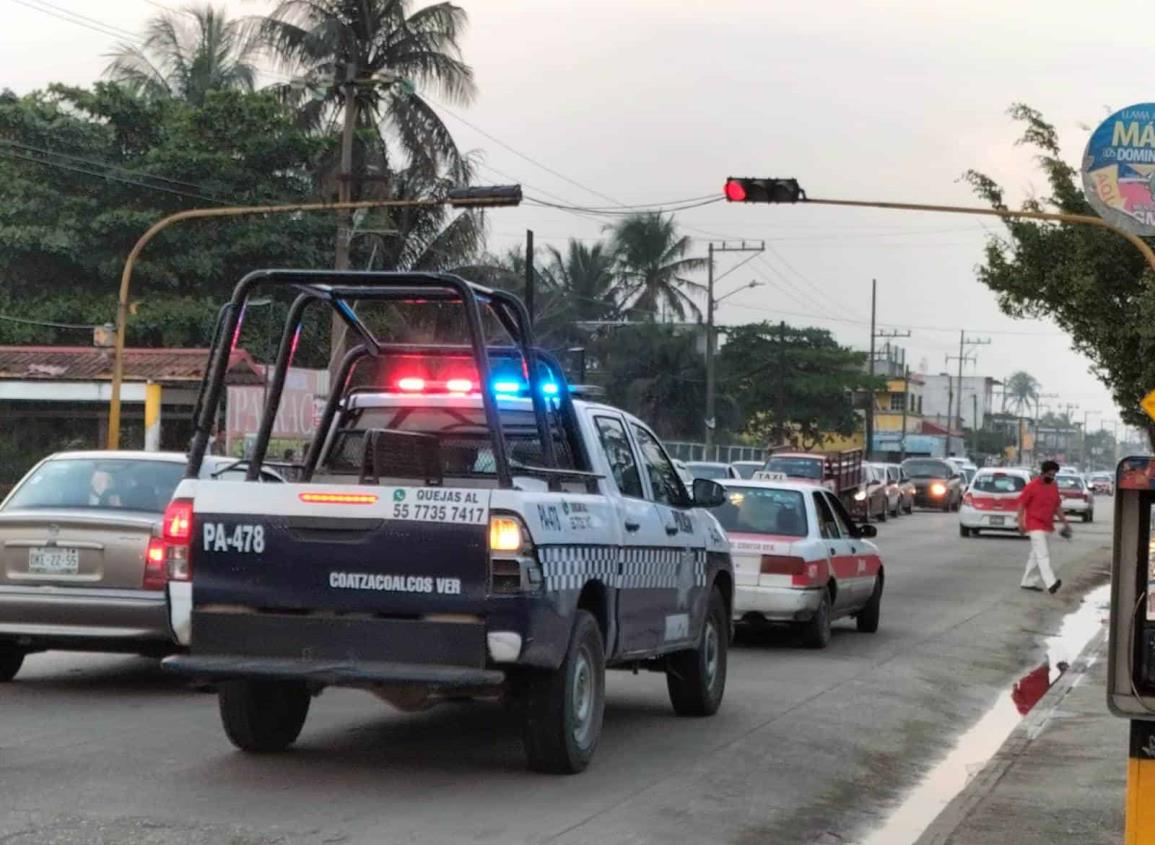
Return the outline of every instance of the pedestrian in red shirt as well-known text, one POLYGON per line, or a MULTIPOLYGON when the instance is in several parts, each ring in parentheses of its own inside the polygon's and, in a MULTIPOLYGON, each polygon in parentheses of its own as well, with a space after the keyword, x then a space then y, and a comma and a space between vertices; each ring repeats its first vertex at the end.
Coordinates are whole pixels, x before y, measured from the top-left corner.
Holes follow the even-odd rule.
POLYGON ((1052 532, 1056 516, 1064 524, 1064 537, 1070 533, 1070 527, 1062 508, 1061 496, 1054 481, 1059 468, 1055 461, 1043 461, 1040 476, 1028 483, 1021 495, 1018 512, 1018 527, 1020 532, 1028 535, 1031 542, 1031 551, 1021 583, 1021 588, 1037 590, 1045 589, 1054 594, 1061 586, 1062 581, 1055 576, 1050 564, 1048 538, 1052 532))

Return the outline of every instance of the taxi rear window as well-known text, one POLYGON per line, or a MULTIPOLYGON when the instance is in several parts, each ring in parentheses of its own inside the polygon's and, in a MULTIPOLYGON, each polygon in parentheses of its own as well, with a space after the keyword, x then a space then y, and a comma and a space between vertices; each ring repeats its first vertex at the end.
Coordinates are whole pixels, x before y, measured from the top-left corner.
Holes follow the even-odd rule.
POLYGON ((727 532, 777 535, 803 537, 808 534, 808 526, 803 497, 799 491, 768 488, 742 487, 728 487, 725 503, 712 511, 727 532))
POLYGON ((1020 476, 1000 473, 977 475, 972 485, 972 490, 976 492, 993 493, 1013 493, 1022 491, 1026 485, 1026 480, 1020 476))

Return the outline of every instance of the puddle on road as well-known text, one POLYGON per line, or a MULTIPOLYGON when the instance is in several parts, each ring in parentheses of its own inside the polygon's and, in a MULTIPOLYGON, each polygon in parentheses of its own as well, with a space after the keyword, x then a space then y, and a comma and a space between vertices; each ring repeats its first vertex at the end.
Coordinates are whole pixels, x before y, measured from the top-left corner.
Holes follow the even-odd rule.
POLYGON ((1047 657, 1041 664, 1025 674, 1009 688, 1001 692, 994 704, 973 727, 960 736, 947 756, 932 769, 887 819, 884 825, 860 841, 860 845, 901 845, 915 842, 932 822, 996 753, 1014 729, 1068 667, 1099 629, 1107 617, 1110 598, 1110 584, 1104 584, 1085 595, 1079 608, 1065 616, 1058 632, 1043 641, 1047 657))

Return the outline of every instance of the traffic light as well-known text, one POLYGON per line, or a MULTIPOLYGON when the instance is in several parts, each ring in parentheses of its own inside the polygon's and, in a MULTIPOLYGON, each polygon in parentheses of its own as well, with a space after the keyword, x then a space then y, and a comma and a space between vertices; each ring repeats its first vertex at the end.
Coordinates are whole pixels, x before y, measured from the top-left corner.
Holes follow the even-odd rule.
POLYGON ((509 186, 486 186, 455 188, 449 190, 446 197, 449 205, 455 208, 470 207, 488 207, 515 206, 519 205, 522 199, 522 192, 520 184, 509 186))
POLYGON ((805 199, 805 194, 796 179, 754 178, 746 178, 728 177, 723 191, 728 202, 769 203, 794 203, 805 199))

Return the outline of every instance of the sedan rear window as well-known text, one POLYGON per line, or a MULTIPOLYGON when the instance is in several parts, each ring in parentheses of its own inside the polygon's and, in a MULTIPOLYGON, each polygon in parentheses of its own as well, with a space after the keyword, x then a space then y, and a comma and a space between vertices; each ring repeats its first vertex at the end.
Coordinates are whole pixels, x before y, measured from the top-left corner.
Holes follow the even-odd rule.
POLYGON ((1020 476, 1001 473, 977 475, 972 485, 972 490, 976 492, 993 493, 1013 493, 1022 491, 1026 485, 1026 480, 1020 476))
POLYGON ((24 479, 5 506, 4 510, 23 509, 85 508, 163 513, 185 471, 184 463, 146 460, 104 459, 60 459, 45 462, 24 479))
POLYGON ((780 457, 773 457, 766 463, 766 471, 781 472, 788 476, 805 478, 822 479, 823 475, 824 459, 818 459, 780 457))
POLYGON ((1077 476, 1066 476, 1060 475, 1056 477, 1056 483, 1060 489, 1072 490, 1084 490, 1084 485, 1083 480, 1077 476))
POLYGON ((726 503, 712 511, 727 532, 780 535, 802 537, 808 534, 807 520, 802 494, 798 491, 767 488, 727 486, 726 491, 726 503))

